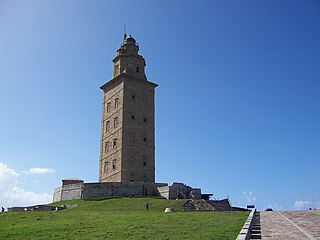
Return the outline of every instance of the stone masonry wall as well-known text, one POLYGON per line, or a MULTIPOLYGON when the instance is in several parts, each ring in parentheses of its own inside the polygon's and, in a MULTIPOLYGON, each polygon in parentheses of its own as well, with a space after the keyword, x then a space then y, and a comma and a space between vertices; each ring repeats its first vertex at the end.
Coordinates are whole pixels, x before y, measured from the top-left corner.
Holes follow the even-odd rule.
POLYGON ((62 186, 55 189, 53 200, 53 202, 68 200, 77 199, 87 199, 95 197, 104 196, 117 196, 128 197, 133 196, 137 197, 146 196, 158 196, 160 195, 157 189, 159 185, 163 186, 165 184, 158 184, 147 182, 148 183, 140 182, 102 182, 98 183, 71 184, 62 186))
POLYGON ((54 202, 62 201, 61 200, 62 186, 59 187, 54 189, 53 199, 53 203, 54 202))
POLYGON ((124 183, 124 182, 119 183, 115 182, 105 182, 103 183, 88 183, 84 185, 84 187, 82 199, 87 199, 92 197, 101 196, 122 196, 126 197, 135 196, 139 197, 140 196, 151 196, 158 195, 156 192, 156 188, 154 184, 152 183, 146 183, 128 182, 124 183))
POLYGON ((70 200, 75 199, 82 199, 83 183, 78 183, 76 184, 72 184, 64 185, 55 189, 54 193, 53 202, 60 201, 70 200))
POLYGON ((81 183, 64 185, 55 189, 53 200, 53 202, 76 199, 88 199, 96 197, 107 196, 134 197, 151 196, 160 196, 164 197, 168 199, 184 198, 189 199, 201 199, 201 189, 196 188, 192 188, 181 183, 174 183, 170 186, 164 183, 140 182, 99 182, 95 183, 81 183))

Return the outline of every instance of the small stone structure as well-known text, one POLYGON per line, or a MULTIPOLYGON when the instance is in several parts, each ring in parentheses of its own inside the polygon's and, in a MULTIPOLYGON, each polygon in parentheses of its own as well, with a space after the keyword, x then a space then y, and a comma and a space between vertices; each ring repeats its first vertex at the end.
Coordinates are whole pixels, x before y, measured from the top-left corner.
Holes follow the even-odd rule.
POLYGON ((172 208, 166 208, 164 212, 166 213, 170 213, 174 212, 174 209, 172 208))

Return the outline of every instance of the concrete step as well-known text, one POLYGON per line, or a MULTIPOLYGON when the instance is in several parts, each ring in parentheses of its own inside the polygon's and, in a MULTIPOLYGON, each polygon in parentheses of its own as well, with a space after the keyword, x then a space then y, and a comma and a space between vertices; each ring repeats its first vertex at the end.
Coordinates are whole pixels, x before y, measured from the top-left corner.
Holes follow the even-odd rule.
POLYGON ((261 239, 261 234, 251 234, 250 240, 251 239, 261 239))
POLYGON ((260 212, 257 212, 253 219, 253 224, 252 226, 251 235, 250 239, 261 239, 261 234, 260 217, 260 212))

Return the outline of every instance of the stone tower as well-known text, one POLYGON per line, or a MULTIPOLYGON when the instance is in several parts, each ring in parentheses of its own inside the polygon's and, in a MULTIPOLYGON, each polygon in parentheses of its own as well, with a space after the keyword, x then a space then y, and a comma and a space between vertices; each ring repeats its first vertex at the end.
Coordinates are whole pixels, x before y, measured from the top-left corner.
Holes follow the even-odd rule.
POLYGON ((155 182, 155 145, 154 122, 154 90, 157 84, 148 81, 145 74, 145 61, 143 57, 138 54, 139 46, 133 37, 125 35, 122 43, 113 61, 113 75, 112 79, 100 87, 103 91, 101 134, 99 168, 99 182, 155 182))

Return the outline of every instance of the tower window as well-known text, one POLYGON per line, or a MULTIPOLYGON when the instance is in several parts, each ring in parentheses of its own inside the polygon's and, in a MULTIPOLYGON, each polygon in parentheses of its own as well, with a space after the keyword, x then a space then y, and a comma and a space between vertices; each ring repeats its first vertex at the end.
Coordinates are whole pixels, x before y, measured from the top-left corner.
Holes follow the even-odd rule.
POLYGON ((107 112, 110 112, 111 108, 111 104, 112 103, 108 102, 106 108, 107 112))
POLYGON ((136 72, 139 73, 139 67, 136 67, 136 72))
POLYGON ((105 144, 105 152, 109 152, 109 142, 108 140, 105 144))
POLYGON ((116 160, 113 160, 112 163, 112 169, 115 170, 116 170, 116 160))
POLYGON ((135 118, 135 116, 133 115, 131 115, 131 119, 134 120, 135 118))
POLYGON ((136 174, 134 172, 130 172, 130 176, 132 177, 136 174))
POLYGON ((120 71, 119 64, 116 64, 114 67, 114 75, 118 75, 120 71))
POLYGON ((143 122, 146 123, 146 118, 143 118, 143 122))
POLYGON ((107 121, 106 124, 106 131, 108 132, 110 129, 110 121, 107 121))
POLYGON ((147 138, 145 137, 143 137, 143 142, 146 142, 147 140, 147 138))
POLYGON ((117 138, 113 139, 113 149, 116 149, 117 147, 117 139, 115 139, 117 138))
POLYGON ((146 167, 147 164, 145 160, 143 163, 143 167, 146 167))
POLYGON ((118 117, 115 117, 114 120, 114 128, 117 128, 118 126, 118 117))
POLYGON ((132 100, 135 100, 135 95, 132 95, 132 100))
POLYGON ((115 108, 118 108, 119 103, 119 99, 117 98, 116 97, 114 104, 115 102, 115 108))
POLYGON ((108 161, 106 162, 104 162, 104 172, 108 172, 108 161))

